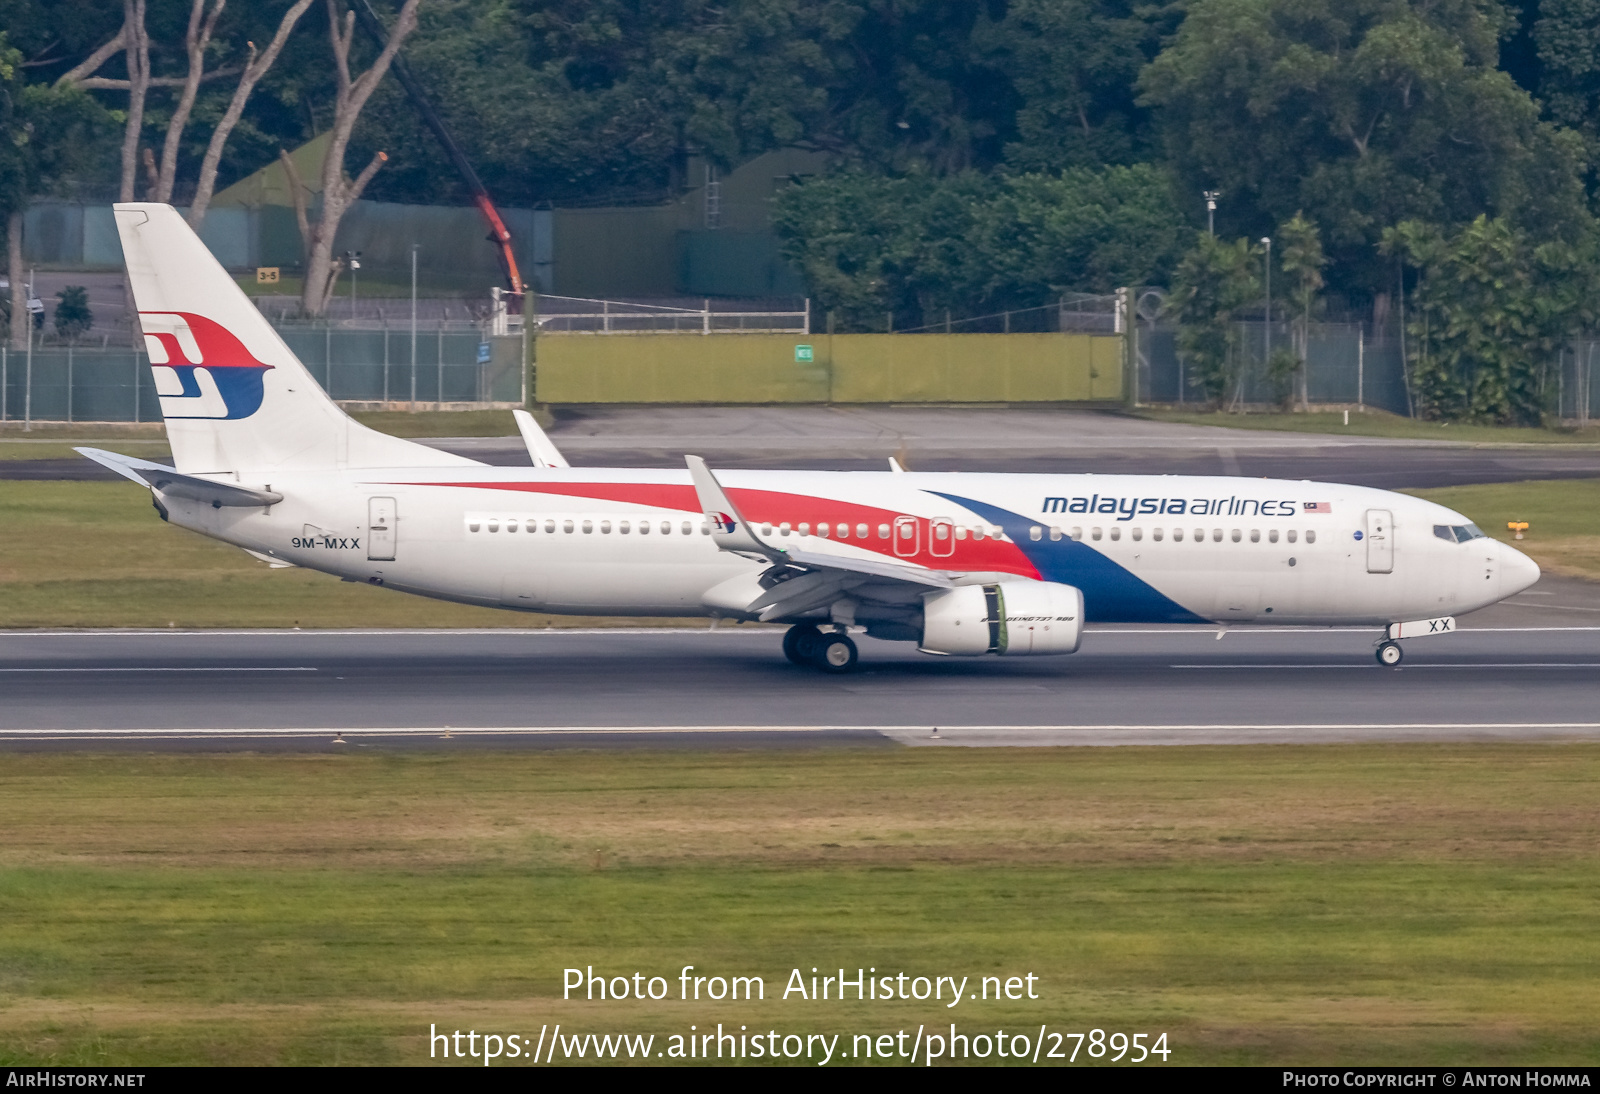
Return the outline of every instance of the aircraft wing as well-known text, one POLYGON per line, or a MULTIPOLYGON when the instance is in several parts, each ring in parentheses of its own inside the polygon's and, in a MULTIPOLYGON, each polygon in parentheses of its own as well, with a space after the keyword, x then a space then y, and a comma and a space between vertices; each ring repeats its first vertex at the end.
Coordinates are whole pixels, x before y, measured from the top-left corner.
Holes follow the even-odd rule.
POLYGON ((774 546, 761 538, 737 508, 701 457, 685 456, 703 512, 713 528, 713 539, 721 549, 749 557, 761 557, 776 565, 763 580, 779 579, 744 608, 764 620, 796 614, 830 602, 844 591, 867 584, 904 586, 908 591, 952 587, 956 584, 942 572, 886 561, 774 546))
POLYGON ((534 466, 539 467, 565 468, 570 465, 544 432, 530 413, 520 409, 513 409, 512 413, 534 466))
POLYGON ((276 492, 251 489, 178 472, 169 466, 94 448, 76 447, 74 451, 110 469, 163 495, 208 503, 217 507, 259 507, 271 505, 283 500, 283 496, 276 492))

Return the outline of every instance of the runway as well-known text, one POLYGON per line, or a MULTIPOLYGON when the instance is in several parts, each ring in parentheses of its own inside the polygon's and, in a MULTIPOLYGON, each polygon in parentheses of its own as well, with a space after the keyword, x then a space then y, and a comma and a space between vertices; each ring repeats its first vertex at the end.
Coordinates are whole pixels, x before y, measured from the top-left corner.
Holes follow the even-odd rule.
POLYGON ((1554 582, 1463 620, 1456 634, 1409 642, 1402 667, 1384 670, 1373 660, 1374 631, 1348 629, 1107 627, 1091 628, 1078 655, 1041 659, 950 659, 919 655, 907 644, 862 639, 859 671, 830 677, 783 661, 778 630, 728 626, 719 630, 377 631, 333 632, 10 632, 0 636, 0 749, 339 750, 355 748, 796 747, 841 742, 887 746, 1132 745, 1361 741, 1600 740, 1600 596, 1580 582, 1554 582))

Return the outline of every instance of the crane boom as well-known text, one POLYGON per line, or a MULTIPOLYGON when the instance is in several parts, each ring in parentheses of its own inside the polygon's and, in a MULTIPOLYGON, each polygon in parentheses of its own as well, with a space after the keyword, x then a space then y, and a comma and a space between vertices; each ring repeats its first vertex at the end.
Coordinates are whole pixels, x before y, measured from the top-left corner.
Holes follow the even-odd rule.
MULTIPOLYGON (((503 273, 515 304, 520 307, 524 287, 513 252, 511 235, 480 178, 426 96, 404 57, 396 52, 391 68, 429 129, 444 149, 470 191, 475 205, 484 217, 491 231, 486 239, 496 244, 503 273)), ((353 8, 360 23, 381 49, 387 45, 387 32, 367 0, 353 0, 353 8)))

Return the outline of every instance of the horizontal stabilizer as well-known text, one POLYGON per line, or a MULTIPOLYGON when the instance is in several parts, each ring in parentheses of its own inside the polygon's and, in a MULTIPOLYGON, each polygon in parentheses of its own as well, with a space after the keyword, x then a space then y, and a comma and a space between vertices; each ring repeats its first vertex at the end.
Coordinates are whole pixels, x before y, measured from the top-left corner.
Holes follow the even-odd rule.
POLYGON ((283 500, 283 495, 271 491, 256 490, 182 473, 168 466, 107 451, 78 446, 74 451, 164 496, 196 501, 223 507, 259 507, 272 505, 283 500))

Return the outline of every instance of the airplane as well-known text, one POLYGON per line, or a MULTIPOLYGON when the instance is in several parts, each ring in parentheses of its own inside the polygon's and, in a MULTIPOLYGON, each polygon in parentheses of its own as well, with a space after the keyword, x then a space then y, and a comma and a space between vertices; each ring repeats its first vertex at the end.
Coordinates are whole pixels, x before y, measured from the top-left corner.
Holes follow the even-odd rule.
POLYGON ((853 634, 914 643, 923 653, 946 656, 1059 656, 1079 650, 1086 623, 1374 627, 1379 664, 1399 665, 1403 640, 1455 630, 1455 617, 1514 595, 1539 579, 1539 567, 1519 551, 1486 536, 1460 513, 1421 499, 1369 488, 1318 482, 1228 477, 913 472, 892 461, 886 471, 715 470, 692 454, 683 469, 572 468, 526 412, 516 412, 531 466, 497 467, 374 431, 352 420, 331 400, 176 211, 164 204, 124 203, 114 212, 175 466, 89 448, 76 450, 149 489, 161 519, 239 547, 271 565, 305 567, 395 591, 526 612, 727 619, 789 625, 782 646, 790 661, 837 674, 859 660, 853 634))

